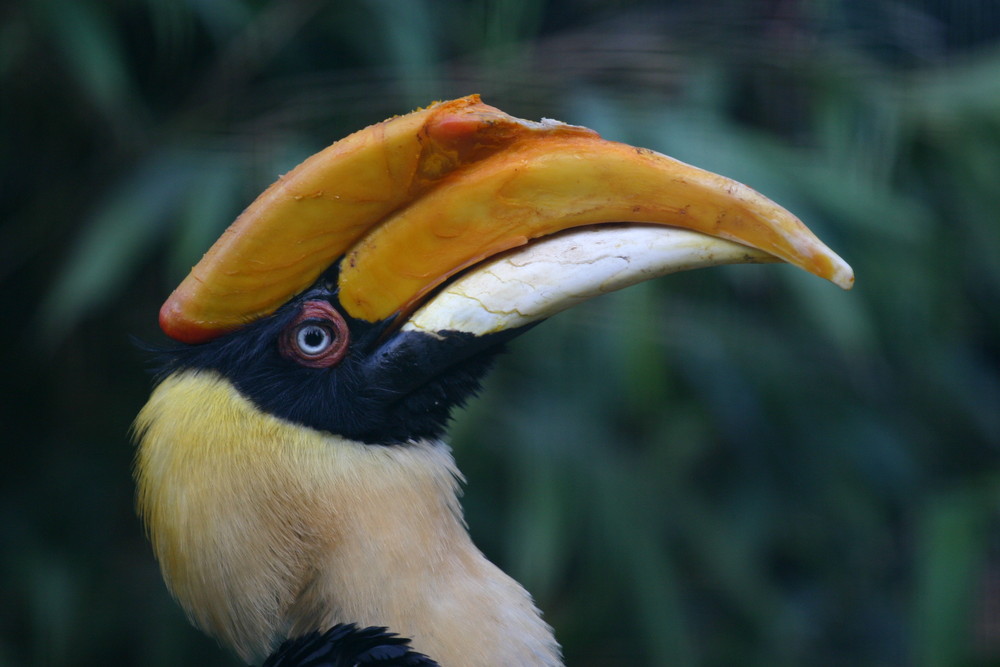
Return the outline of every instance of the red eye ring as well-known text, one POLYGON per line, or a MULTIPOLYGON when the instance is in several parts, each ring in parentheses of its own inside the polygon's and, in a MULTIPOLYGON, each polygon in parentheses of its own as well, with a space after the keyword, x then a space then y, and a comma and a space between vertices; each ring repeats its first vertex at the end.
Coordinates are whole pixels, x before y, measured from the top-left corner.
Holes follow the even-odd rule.
POLYGON ((339 363, 346 354, 349 344, 349 331, 346 321, 326 300, 313 300, 304 302, 298 315, 282 332, 278 341, 279 352, 284 358, 310 368, 329 368, 339 363))

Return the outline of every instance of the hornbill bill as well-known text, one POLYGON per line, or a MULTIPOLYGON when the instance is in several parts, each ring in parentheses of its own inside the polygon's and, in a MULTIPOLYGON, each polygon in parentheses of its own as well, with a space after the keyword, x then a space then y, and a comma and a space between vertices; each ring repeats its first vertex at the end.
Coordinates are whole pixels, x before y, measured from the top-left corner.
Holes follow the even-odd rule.
POLYGON ((671 272, 719 264, 786 261, 849 289, 853 271, 790 213, 744 185, 644 149, 604 140, 591 130, 548 120, 518 120, 472 97, 444 102, 365 128, 311 157, 259 195, 210 249, 160 309, 160 327, 178 344, 164 351, 157 386, 136 420, 138 505, 167 584, 194 623, 250 662, 263 660, 283 641, 333 629, 338 638, 387 628, 442 665, 560 665, 560 648, 526 590, 482 556, 468 535, 457 496, 460 474, 442 438, 451 410, 471 397, 503 344, 540 321, 587 298, 671 272))

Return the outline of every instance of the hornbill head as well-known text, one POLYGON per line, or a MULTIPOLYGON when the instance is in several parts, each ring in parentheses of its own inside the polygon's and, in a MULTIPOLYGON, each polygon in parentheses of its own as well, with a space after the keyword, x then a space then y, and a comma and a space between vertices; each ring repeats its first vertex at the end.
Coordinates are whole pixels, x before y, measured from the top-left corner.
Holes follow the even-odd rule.
POLYGON ((284 175, 241 214, 168 299, 160 313, 161 328, 180 345, 165 353, 158 387, 137 420, 139 505, 168 585, 195 622, 249 660, 261 658, 283 640, 344 623, 384 627, 412 638, 414 647, 445 664, 558 664, 558 646, 523 589, 483 558, 468 539, 457 500, 457 471, 442 438, 451 410, 472 396, 502 344, 554 313, 594 296, 667 273, 718 264, 785 261, 850 289, 852 270, 790 213, 747 187, 648 150, 604 140, 590 130, 553 121, 530 122, 512 117, 470 96, 386 120, 335 143, 284 175))

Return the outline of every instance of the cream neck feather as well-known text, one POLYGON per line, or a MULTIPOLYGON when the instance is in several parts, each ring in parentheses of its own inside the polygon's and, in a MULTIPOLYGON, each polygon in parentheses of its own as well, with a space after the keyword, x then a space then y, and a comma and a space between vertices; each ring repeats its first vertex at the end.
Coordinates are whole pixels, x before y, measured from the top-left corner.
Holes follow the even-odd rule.
POLYGON ((302 427, 260 412, 219 375, 199 370, 174 374, 159 385, 136 420, 139 445, 137 460, 138 504, 168 586, 196 623, 250 661, 266 656, 281 639, 344 622, 382 626, 413 639, 413 647, 445 665, 560 665, 559 648, 527 592, 483 556, 467 534, 457 496, 460 477, 448 448, 440 442, 422 442, 399 446, 365 445, 302 427))

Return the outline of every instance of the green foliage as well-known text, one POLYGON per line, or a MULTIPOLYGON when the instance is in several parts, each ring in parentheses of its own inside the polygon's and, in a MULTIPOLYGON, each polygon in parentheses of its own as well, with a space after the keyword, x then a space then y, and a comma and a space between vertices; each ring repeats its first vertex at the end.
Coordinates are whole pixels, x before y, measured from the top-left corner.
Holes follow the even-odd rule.
POLYGON ((561 118, 740 179, 791 209, 855 267, 858 286, 849 294, 786 266, 726 267, 641 285, 558 316, 520 340, 452 430, 457 459, 470 480, 464 504, 477 543, 535 594, 574 665, 986 665, 1000 661, 999 597, 1000 291, 1000 8, 986 0, 719 2, 704 10, 698 2, 523 0, 112 2, 101 0, 41 0, 0 9, 0 287, 5 307, 2 495, 0 665, 236 664, 188 625, 164 589, 131 507, 129 424, 149 390, 142 357, 128 336, 157 341, 157 306, 229 221, 269 182, 307 155, 357 128, 430 101, 475 92, 516 116, 561 118))

